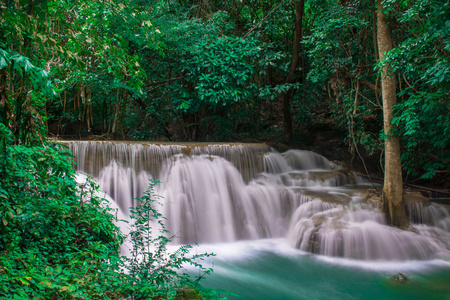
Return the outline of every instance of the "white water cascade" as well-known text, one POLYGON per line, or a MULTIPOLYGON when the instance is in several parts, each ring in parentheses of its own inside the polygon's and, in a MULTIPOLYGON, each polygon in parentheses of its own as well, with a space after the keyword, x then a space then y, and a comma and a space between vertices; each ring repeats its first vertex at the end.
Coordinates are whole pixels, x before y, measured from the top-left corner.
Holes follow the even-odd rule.
POLYGON ((141 196, 148 186, 148 178, 161 180, 155 191, 163 197, 162 214, 167 218, 166 227, 175 237, 175 243, 219 243, 249 240, 283 238, 293 247, 309 252, 330 256, 364 260, 418 260, 439 259, 450 260, 450 210, 448 206, 418 202, 408 202, 407 209, 413 226, 411 230, 402 230, 388 226, 382 213, 362 196, 372 185, 349 173, 320 155, 309 151, 291 150, 281 154, 266 145, 256 144, 166 144, 107 142, 62 142, 70 147, 75 156, 76 170, 91 174, 96 177, 101 189, 113 199, 126 216, 129 207, 135 205, 134 199, 141 196))

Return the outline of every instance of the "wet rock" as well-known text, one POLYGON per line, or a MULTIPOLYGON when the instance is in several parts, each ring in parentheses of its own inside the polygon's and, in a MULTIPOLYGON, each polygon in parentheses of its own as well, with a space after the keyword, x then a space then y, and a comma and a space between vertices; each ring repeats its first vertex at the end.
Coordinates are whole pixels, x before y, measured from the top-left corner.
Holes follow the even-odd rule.
POLYGON ((187 286, 180 289, 178 289, 175 297, 174 300, 203 300, 203 299, 198 290, 193 287, 187 286))
POLYGON ((343 171, 337 170, 339 171, 310 171, 309 174, 309 178, 312 180, 324 182, 328 179, 335 178, 336 178, 343 183, 342 184, 338 184, 338 186, 345 184, 350 181, 348 179, 349 174, 343 171))
POLYGON ((348 204, 351 200, 351 194, 353 193, 349 193, 349 195, 341 194, 331 194, 326 191, 302 190, 301 191, 303 195, 312 199, 318 199, 322 201, 323 202, 335 204, 348 204))
POLYGON ((326 225, 327 227, 335 229, 342 229, 346 227, 345 222, 342 222, 341 218, 345 215, 345 211, 341 210, 337 211, 332 210, 334 211, 329 211, 321 213, 315 214, 315 215, 311 217, 311 219, 315 227, 321 227, 326 225))
POLYGON ((379 209, 382 210, 382 194, 380 190, 370 189, 368 189, 365 193, 360 196, 364 197, 366 200, 366 201, 372 204, 379 209))
POLYGON ((412 201, 421 202, 427 204, 429 204, 430 203, 429 198, 423 196, 420 192, 416 191, 411 191, 405 190, 404 195, 405 202, 406 201, 412 201))
POLYGON ((405 275, 401 273, 396 273, 398 274, 393 275, 389 278, 390 280, 395 282, 404 283, 408 282, 409 280, 405 275))

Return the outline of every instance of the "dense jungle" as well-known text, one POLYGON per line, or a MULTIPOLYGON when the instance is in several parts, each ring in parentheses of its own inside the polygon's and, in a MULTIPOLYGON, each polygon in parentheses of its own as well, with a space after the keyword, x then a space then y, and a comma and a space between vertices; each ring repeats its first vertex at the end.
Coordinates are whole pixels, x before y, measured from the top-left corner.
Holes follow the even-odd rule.
POLYGON ((213 270, 198 263, 213 254, 189 254, 189 246, 183 246, 167 258, 165 251, 169 241, 161 214, 154 208, 160 193, 152 180, 146 194, 137 195, 141 202, 131 212, 131 232, 127 238, 119 229, 92 176, 88 176, 81 185, 74 169, 70 150, 58 141, 156 141, 164 143, 255 143, 267 145, 281 152, 299 149, 311 151, 381 184, 379 203, 389 225, 406 230, 412 222, 405 207, 404 191, 419 187, 425 196, 448 197, 450 188, 450 2, 444 0, 94 0, 0 0, 0 299, 203 299, 226 297, 226 291, 198 287, 198 281, 213 270), (179 271, 185 263, 197 266, 201 271, 195 279, 179 271), (132 254, 125 258, 119 252, 125 239, 132 240, 132 254), (149 218, 158 223, 160 230, 148 223, 149 218))

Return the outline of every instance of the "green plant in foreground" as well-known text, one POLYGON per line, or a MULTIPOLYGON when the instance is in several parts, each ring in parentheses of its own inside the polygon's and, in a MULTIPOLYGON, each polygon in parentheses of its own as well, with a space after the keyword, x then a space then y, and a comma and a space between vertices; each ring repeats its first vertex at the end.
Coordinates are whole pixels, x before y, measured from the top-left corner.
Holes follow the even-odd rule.
POLYGON ((113 224, 113 217, 102 203, 103 200, 96 197, 88 191, 80 193, 70 159, 71 153, 58 144, 46 142, 35 146, 29 146, 17 143, 14 136, 4 124, 0 122, 0 221, 0 298, 13 299, 71 299, 75 298, 98 299, 108 299, 108 292, 113 291, 121 284, 118 253, 123 239, 119 229, 113 224))
MULTIPOLYGON (((197 286, 199 281, 203 276, 212 272, 212 268, 205 268, 199 263, 205 258, 214 255, 207 253, 189 256, 189 252, 192 246, 188 245, 180 246, 177 250, 172 253, 168 253, 167 246, 171 241, 171 237, 167 238, 168 231, 166 230, 163 222, 164 218, 155 207, 159 204, 158 199, 161 197, 155 193, 154 188, 158 181, 154 181, 150 179, 150 183, 149 187, 142 197, 138 199, 138 204, 134 207, 130 208, 131 214, 131 229, 129 237, 131 242, 131 253, 130 257, 126 259, 126 268, 129 274, 130 288, 129 294, 134 298, 139 299, 146 299, 160 295, 164 297, 173 298, 176 294, 177 290, 186 286, 197 286), (182 272, 184 264, 188 264, 193 265, 201 270, 203 274, 199 278, 193 279, 186 273, 182 272)), ((207 297, 215 297, 216 292, 207 290, 201 290, 202 294, 207 297)))
MULTIPOLYGON (((177 290, 187 285, 194 286, 197 281, 180 272, 185 263, 201 267, 198 261, 211 254, 187 256, 190 246, 182 246, 172 254, 167 253, 166 246, 170 241, 161 222, 162 217, 153 206, 157 198, 153 191, 153 184, 140 200, 140 205, 132 209, 131 240, 133 252, 131 257, 120 256, 120 246, 125 238, 114 222, 114 217, 104 199, 95 196, 99 188, 90 177, 82 186, 76 182, 71 162, 71 153, 59 144, 46 141, 33 146, 21 144, 4 124, 0 124, 0 299, 151 299, 159 295, 168 299, 175 297, 177 290), (158 237, 153 238, 150 220, 156 220, 162 228, 158 237)), ((216 298, 215 292, 206 291, 202 292, 204 298, 216 298)), ((206 274, 211 269, 203 269, 206 274)))

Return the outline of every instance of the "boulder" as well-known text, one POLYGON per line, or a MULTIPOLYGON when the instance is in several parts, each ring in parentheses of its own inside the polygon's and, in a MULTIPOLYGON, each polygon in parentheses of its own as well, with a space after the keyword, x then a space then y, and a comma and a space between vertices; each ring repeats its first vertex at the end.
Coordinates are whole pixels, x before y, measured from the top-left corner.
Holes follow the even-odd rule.
POLYGON ((193 287, 187 286, 180 289, 178 289, 175 297, 174 300, 203 300, 203 299, 198 290, 193 287))

